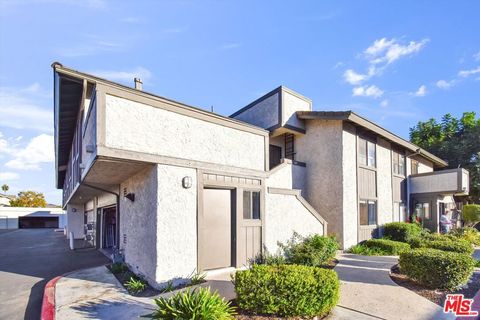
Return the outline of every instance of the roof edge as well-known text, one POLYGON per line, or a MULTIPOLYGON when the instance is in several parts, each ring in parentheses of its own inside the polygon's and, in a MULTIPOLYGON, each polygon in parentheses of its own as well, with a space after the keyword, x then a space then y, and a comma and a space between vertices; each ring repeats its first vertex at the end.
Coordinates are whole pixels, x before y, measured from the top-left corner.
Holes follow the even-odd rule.
POLYGON ((448 166, 448 162, 438 157, 414 144, 389 131, 369 120, 361 116, 350 110, 348 111, 298 111, 297 116, 301 119, 310 120, 315 119, 330 120, 349 121, 368 129, 391 141, 400 145, 408 149, 413 152, 418 152, 420 156, 422 156, 435 163, 437 166, 444 167, 448 166))
POLYGON ((51 66, 54 70, 54 71, 67 76, 81 78, 93 82, 102 84, 145 96, 149 98, 163 100, 181 108, 184 108, 231 123, 234 123, 249 128, 258 130, 258 133, 264 135, 269 135, 268 131, 264 129, 242 121, 225 116, 183 103, 172 99, 161 96, 145 91, 140 91, 134 88, 90 74, 66 67, 62 64, 58 62, 53 62, 51 66))

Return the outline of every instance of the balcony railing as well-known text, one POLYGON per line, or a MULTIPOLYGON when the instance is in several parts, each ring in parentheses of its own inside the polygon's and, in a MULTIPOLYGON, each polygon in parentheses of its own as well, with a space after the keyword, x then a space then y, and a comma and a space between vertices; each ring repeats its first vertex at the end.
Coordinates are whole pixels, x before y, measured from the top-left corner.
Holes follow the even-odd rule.
POLYGON ((410 193, 413 194, 436 193, 441 194, 468 195, 469 191, 469 172, 461 167, 457 169, 453 169, 437 171, 413 175, 409 177, 409 185, 410 193))

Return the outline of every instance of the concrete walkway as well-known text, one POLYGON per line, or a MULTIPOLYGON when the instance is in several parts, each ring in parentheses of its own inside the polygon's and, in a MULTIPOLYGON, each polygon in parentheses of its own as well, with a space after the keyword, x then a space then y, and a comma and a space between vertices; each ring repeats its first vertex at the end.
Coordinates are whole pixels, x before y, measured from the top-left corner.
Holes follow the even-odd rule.
MULTIPOLYGON (((152 313, 155 308, 154 297, 136 297, 129 295, 115 277, 105 266, 87 269, 71 273, 62 278, 56 283, 55 290, 55 319, 59 320, 82 319, 137 319, 145 315, 152 313)), ((212 288, 227 300, 231 300, 235 297, 233 285, 230 279, 231 271, 220 273, 212 273, 207 277, 207 281, 199 286, 212 288)), ((175 291, 161 295, 167 298, 176 292, 175 291)))
MULTIPOLYGON (((341 295, 339 303, 327 319, 355 319, 362 320, 385 319, 453 319, 452 315, 444 315, 441 308, 437 305, 407 289, 399 286, 390 279, 389 273, 392 266, 397 263, 397 257, 389 257, 363 256, 348 254, 338 255, 339 263, 335 268, 341 281, 341 295)), ((155 306, 152 298, 143 298, 130 296, 106 267, 102 266, 72 273, 58 281, 55 289, 56 315, 56 320, 71 319, 137 319, 143 315, 151 314, 155 306)), ((229 276, 235 270, 231 269, 226 272, 208 273, 207 282, 201 285, 218 291, 227 301, 235 297, 234 288, 229 276)), ((168 296, 174 293, 168 293, 163 296, 168 296)))
POLYGON ((341 254, 337 257, 340 263, 335 267, 341 281, 341 294, 339 303, 332 315, 331 319, 413 319, 417 320, 428 319, 446 319, 453 318, 443 314, 441 307, 409 290, 399 286, 391 280, 389 274, 391 267, 397 263, 397 257, 364 256, 349 254, 341 254))

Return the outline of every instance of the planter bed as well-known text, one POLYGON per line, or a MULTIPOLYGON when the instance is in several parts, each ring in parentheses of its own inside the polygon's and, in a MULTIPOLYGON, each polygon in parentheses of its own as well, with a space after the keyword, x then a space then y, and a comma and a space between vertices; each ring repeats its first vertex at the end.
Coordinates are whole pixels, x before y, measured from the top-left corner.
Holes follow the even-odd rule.
POLYGON ((480 289, 480 268, 475 269, 467 284, 458 289, 454 290, 443 290, 433 289, 427 288, 420 284, 410 279, 405 275, 400 273, 398 265, 396 265, 391 268, 390 276, 393 281, 399 285, 406 288, 431 301, 438 305, 443 307, 445 299, 447 294, 464 294, 465 298, 472 299, 475 295, 480 289))

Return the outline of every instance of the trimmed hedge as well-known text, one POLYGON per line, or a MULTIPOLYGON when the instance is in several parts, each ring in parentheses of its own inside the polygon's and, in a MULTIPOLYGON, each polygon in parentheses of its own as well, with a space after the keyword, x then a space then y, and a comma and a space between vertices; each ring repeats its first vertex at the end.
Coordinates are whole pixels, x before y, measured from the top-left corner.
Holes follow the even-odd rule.
POLYGON ((332 270, 309 266, 293 265, 253 265, 251 269, 237 272, 233 280, 237 297, 237 303, 240 308, 254 314, 307 317, 322 316, 330 312, 337 303, 339 298, 339 282, 337 274, 332 270))
POLYGON ((333 236, 326 237, 315 234, 307 237, 303 237, 296 233, 294 233, 291 239, 285 244, 280 244, 280 248, 281 248, 287 264, 294 264, 312 266, 323 266, 328 264, 334 258, 339 247, 337 242, 333 236))
POLYGON ((419 225, 414 223, 396 222, 391 222, 393 223, 388 223, 384 225, 384 237, 391 240, 403 242, 409 242, 411 239, 419 237, 422 233, 422 229, 419 225))
POLYGON ((480 221, 480 205, 474 204, 468 204, 463 206, 462 211, 462 216, 464 220, 467 224, 475 224, 475 223, 480 221))
POLYGON ((363 246, 374 249, 377 249, 388 255, 397 255, 404 251, 406 251, 410 249, 410 245, 406 243, 402 242, 385 239, 370 239, 362 243, 363 246))
POLYGON ((448 252, 435 249, 421 248, 403 252, 400 255, 399 263, 401 272, 405 274, 412 279, 430 288, 443 289, 452 289, 467 282, 472 273, 474 268, 475 260, 470 256, 465 254, 453 252, 448 252))
POLYGON ((428 240, 418 239, 410 243, 413 248, 428 248, 460 253, 471 255, 474 250, 472 246, 469 242, 465 240, 459 239, 452 240, 448 238, 436 240, 428 240))

